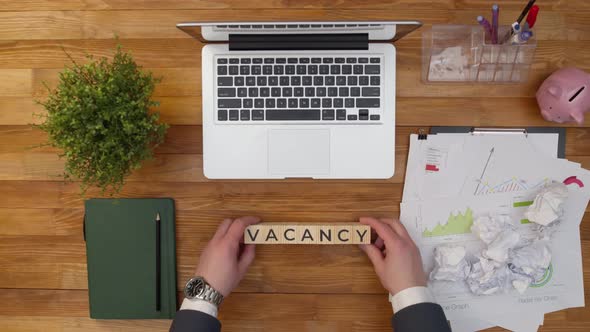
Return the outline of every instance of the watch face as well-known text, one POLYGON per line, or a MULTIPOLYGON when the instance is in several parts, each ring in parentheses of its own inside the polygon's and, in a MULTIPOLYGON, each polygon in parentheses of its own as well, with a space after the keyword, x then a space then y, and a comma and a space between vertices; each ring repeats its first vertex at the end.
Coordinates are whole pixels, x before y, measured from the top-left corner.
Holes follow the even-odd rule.
POLYGON ((205 286, 203 279, 199 278, 195 278, 190 280, 186 286, 185 291, 185 296, 188 298, 194 298, 200 295, 204 292, 205 286))

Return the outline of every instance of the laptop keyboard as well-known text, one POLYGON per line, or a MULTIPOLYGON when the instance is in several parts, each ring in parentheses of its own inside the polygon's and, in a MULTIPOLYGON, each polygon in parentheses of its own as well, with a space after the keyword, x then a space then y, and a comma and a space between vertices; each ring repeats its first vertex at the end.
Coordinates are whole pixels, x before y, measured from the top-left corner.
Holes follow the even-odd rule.
POLYGON ((299 121, 307 123, 317 121, 321 122, 362 123, 374 123, 381 120, 382 110, 382 57, 367 56, 345 57, 221 57, 216 58, 216 91, 217 121, 221 123, 240 122, 256 122, 299 121))

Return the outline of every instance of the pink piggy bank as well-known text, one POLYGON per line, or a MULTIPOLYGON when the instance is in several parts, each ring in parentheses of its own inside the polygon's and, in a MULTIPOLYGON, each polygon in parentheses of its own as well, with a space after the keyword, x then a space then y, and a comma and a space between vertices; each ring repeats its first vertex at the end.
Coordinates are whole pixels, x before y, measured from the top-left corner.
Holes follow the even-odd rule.
POLYGON ((542 115, 546 120, 561 123, 574 121, 581 125, 584 121, 584 113, 590 111, 590 74, 576 68, 563 68, 550 75, 542 84, 536 94, 536 98, 542 115))

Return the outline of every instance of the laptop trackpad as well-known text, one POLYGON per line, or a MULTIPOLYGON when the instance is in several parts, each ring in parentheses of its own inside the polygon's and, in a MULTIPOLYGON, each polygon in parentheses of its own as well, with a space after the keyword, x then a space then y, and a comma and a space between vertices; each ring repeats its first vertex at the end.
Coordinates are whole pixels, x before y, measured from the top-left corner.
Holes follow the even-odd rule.
POLYGON ((330 130, 326 129, 309 130, 305 129, 298 130, 283 129, 281 130, 269 130, 269 169, 271 174, 275 175, 296 176, 294 177, 324 174, 328 174, 330 169, 330 130))

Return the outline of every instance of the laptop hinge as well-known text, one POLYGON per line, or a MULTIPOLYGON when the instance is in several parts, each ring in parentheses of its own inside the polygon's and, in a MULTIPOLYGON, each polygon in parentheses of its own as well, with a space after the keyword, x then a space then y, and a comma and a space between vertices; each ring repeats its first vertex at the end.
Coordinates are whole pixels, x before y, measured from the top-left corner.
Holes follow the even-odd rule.
POLYGON ((229 34, 229 51, 278 50, 367 50, 369 43, 368 34, 364 33, 360 34, 229 34))

